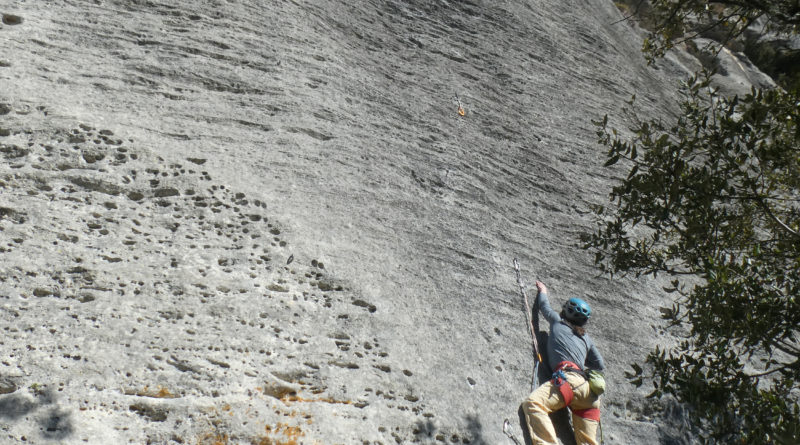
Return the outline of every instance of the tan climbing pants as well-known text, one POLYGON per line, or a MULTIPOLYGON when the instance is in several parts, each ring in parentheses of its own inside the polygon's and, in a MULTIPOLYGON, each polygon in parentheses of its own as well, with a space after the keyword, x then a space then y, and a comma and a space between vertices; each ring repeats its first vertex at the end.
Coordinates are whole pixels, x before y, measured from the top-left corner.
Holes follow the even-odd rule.
MULTIPOLYGON (((559 445, 549 413, 565 408, 564 399, 556 385, 549 381, 535 390, 523 403, 523 409, 525 413, 531 439, 534 445, 559 445)), ((581 410, 591 408, 599 408, 599 398, 591 392, 587 381, 578 374, 567 371, 566 375, 568 384, 573 388, 573 399, 569 407, 575 410, 581 410)), ((581 418, 573 413, 572 418, 575 439, 578 445, 597 445, 596 436, 599 421, 581 418)))

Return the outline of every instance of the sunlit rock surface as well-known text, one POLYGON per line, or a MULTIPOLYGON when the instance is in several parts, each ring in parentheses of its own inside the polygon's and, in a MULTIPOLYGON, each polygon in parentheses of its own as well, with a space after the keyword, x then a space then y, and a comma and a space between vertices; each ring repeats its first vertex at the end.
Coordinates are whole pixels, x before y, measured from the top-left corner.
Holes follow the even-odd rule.
POLYGON ((590 329, 610 368, 602 422, 607 444, 681 443, 680 412, 657 410, 623 376, 655 344, 670 344, 659 327, 659 306, 666 304, 658 282, 606 279, 593 268, 591 256, 579 248, 578 236, 591 228, 590 204, 602 203, 617 171, 607 170, 590 121, 616 111, 634 92, 646 114, 665 115, 674 108, 674 84, 694 65, 677 58, 648 69, 639 52, 641 38, 610 1, 241 1, 0 1, 0 329, 0 443, 211 443, 278 444, 511 443, 500 430, 506 417, 521 438, 517 407, 530 390, 532 356, 522 301, 513 276, 512 258, 519 258, 527 281, 544 280, 557 306, 573 295, 588 298, 596 313, 590 329))

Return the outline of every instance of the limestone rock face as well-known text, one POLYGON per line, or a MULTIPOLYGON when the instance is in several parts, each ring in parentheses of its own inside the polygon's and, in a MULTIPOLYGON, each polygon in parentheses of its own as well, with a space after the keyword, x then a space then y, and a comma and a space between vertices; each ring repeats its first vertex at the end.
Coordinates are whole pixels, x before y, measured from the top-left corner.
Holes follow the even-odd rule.
POLYGON ((510 444, 500 429, 506 417, 521 436, 517 408, 530 390, 532 357, 522 301, 513 276, 512 258, 519 258, 527 282, 540 279, 549 286, 554 307, 573 295, 587 298, 596 312, 590 331, 609 366, 603 418, 604 439, 609 444, 648 444, 679 440, 667 417, 624 380, 624 372, 662 339, 657 317, 662 293, 656 282, 600 278, 577 240, 591 225, 588 205, 603 202, 615 172, 601 168, 604 153, 596 143, 591 120, 613 111, 634 93, 656 114, 673 108, 672 86, 681 73, 680 63, 647 69, 639 53, 640 39, 609 1, 432 1, 56 0, 0 2, 0 329, 0 443, 359 444, 429 443, 510 444))

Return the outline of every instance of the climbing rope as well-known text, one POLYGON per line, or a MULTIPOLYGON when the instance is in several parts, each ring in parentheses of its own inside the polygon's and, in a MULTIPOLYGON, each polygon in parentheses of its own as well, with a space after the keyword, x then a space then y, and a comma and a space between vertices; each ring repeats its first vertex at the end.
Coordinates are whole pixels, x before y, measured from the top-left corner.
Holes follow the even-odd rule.
POLYGON ((542 359, 539 350, 536 335, 537 334, 532 319, 532 314, 529 302, 521 276, 519 264, 516 258, 514 258, 513 262, 515 269, 517 282, 525 304, 525 309, 529 330, 532 340, 532 344, 534 356, 534 364, 532 380, 532 390, 538 387, 538 366, 542 359))

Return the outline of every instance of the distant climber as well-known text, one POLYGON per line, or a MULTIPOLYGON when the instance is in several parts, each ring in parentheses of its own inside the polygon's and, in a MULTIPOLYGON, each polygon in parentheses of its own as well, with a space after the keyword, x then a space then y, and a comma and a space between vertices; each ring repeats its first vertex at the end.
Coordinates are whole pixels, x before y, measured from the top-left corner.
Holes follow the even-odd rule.
POLYGON ((554 445, 558 443, 553 425, 549 417, 550 413, 561 409, 567 406, 571 409, 575 439, 578 445, 597 445, 596 436, 600 419, 599 396, 605 388, 601 373, 605 367, 602 357, 584 328, 591 315, 591 309, 585 301, 579 298, 570 298, 564 305, 560 316, 549 304, 546 285, 537 280, 537 303, 540 311, 551 327, 547 345, 549 367, 554 370, 553 378, 534 390, 522 404, 533 445, 554 445))

